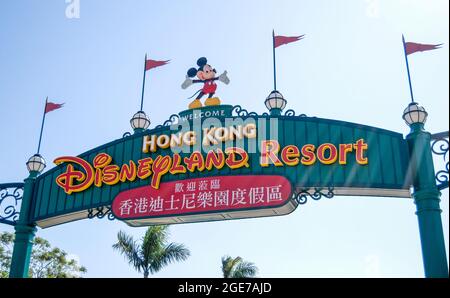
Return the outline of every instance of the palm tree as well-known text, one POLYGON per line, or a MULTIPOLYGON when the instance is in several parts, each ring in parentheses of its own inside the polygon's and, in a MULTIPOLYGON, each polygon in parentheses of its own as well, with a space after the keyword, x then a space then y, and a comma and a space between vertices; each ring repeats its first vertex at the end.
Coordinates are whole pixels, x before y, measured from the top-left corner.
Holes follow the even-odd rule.
POLYGON ((254 263, 249 262, 245 261, 240 257, 233 258, 229 256, 223 256, 222 259, 222 270, 224 278, 248 278, 256 276, 258 270, 254 263))
POLYGON ((148 278, 149 274, 153 274, 159 271, 165 266, 175 261, 184 261, 190 256, 190 252, 183 244, 171 243, 167 243, 169 234, 168 227, 170 226, 164 225, 152 226, 148 228, 143 238, 141 243, 136 242, 133 237, 121 231, 117 235, 118 241, 113 246, 113 248, 119 251, 138 272, 143 272, 144 278, 148 278))

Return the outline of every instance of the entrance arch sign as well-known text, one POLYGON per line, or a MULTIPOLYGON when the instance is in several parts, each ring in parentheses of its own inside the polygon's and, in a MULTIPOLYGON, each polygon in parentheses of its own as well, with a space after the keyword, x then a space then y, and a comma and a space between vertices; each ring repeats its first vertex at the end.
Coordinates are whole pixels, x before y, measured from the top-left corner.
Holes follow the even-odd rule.
MULTIPOLYGON (((245 182, 240 189, 246 189, 245 199, 250 200, 250 191, 277 186, 269 183, 257 184, 261 178, 273 176, 289 183, 289 195, 283 194, 283 203, 279 212, 259 206, 242 205, 242 210, 235 206, 214 210, 207 204, 202 211, 199 196, 206 196, 214 207, 217 192, 210 189, 195 193, 198 201, 193 213, 178 212, 164 213, 158 221, 155 213, 148 212, 132 219, 122 219, 130 225, 185 222, 279 215, 291 213, 298 204, 295 199, 296 194, 322 189, 332 190, 334 195, 345 195, 399 197, 409 198, 411 181, 408 177, 408 144, 401 134, 386 130, 347 122, 288 114, 276 117, 246 113, 225 105, 181 112, 177 122, 171 121, 154 129, 137 132, 88 151, 75 157, 66 156, 55 159, 56 167, 37 177, 35 187, 31 216, 38 226, 44 228, 88 217, 93 208, 108 207, 118 219, 122 218, 114 208, 114 202, 143 198, 148 210, 151 199, 159 197, 163 200, 163 208, 169 207, 172 193, 167 190, 168 186, 174 188, 177 182, 190 182, 198 187, 202 183, 210 182, 216 177, 233 177, 236 186, 241 181, 245 182), (231 212, 217 212, 224 209, 231 212)), ((183 193, 180 203, 193 193, 183 193)), ((231 201, 234 189, 220 189, 220 191, 228 190, 231 201)))

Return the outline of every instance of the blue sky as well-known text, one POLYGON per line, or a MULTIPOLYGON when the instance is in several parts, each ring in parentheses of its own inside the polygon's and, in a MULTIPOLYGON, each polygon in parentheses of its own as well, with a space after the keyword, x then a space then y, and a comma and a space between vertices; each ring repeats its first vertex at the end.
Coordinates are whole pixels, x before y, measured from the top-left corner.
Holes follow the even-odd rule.
MULTIPOLYGON (((193 67, 198 57, 206 56, 219 73, 226 69, 231 82, 229 86, 219 85, 217 93, 224 103, 238 104, 252 111, 265 112, 264 100, 272 89, 272 28, 279 35, 307 35, 303 41, 277 48, 278 88, 288 101, 288 107, 306 115, 366 124, 407 134, 409 130, 400 116, 410 100, 401 37, 402 32, 408 41, 445 44, 440 50, 410 55, 410 62, 415 98, 430 113, 426 128, 433 133, 448 130, 449 66, 448 0, 402 0, 238 1, 154 1, 80 0, 80 18, 67 18, 65 0, 37 1, 1 1, 0 9, 0 126, 3 142, 0 158, 0 183, 22 181, 27 175, 25 161, 36 151, 43 105, 46 95, 52 101, 66 103, 63 109, 48 114, 41 151, 49 164, 58 156, 79 154, 97 146, 121 137, 124 132, 131 131, 128 120, 139 109, 144 53, 157 60, 171 59, 171 64, 148 72, 144 109, 155 126, 162 123, 171 115, 187 108, 189 92, 180 88, 188 68, 193 67)), ((258 219, 177 225, 171 227, 171 241, 184 243, 193 253, 187 261, 167 266, 155 277, 220 277, 220 259, 223 255, 240 256, 257 264, 261 277, 347 277, 370 276, 397 277, 423 277, 423 270, 415 206, 412 200, 396 198, 338 197, 332 199, 309 202, 288 216, 258 219)), ((141 238, 146 228, 131 228, 120 222, 95 219, 80 221, 38 231, 38 235, 77 257, 88 269, 87 277, 140 277, 112 247, 119 229, 141 238)), ((448 256, 448 190, 444 190, 441 204, 448 256)), ((0 231, 13 231, 10 227, 1 224, 0 231)))

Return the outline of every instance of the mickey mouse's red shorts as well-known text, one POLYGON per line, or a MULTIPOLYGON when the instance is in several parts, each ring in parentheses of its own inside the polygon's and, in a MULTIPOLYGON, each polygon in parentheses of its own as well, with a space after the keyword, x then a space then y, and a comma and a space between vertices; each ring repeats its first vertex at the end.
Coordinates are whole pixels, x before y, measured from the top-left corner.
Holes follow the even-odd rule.
POLYGON ((205 94, 215 93, 215 92, 217 88, 217 84, 213 81, 206 81, 202 89, 202 92, 205 94))

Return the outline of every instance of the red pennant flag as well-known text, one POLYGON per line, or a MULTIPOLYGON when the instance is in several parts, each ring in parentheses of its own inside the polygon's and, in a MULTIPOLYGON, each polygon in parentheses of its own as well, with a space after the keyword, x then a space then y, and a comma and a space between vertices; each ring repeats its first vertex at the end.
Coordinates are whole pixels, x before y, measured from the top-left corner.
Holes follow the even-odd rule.
POLYGON ((45 113, 47 113, 60 108, 64 105, 64 103, 62 104, 58 104, 50 102, 47 102, 45 108, 45 113))
POLYGON ((412 54, 416 52, 420 52, 432 50, 439 49, 442 44, 433 45, 429 44, 422 44, 410 42, 406 42, 405 45, 406 54, 408 55, 412 54))
POLYGON ((171 60, 162 61, 159 61, 155 60, 147 59, 145 65, 145 69, 146 71, 151 69, 154 68, 165 65, 171 60))
POLYGON ((298 41, 304 38, 304 35, 300 35, 302 36, 294 36, 290 37, 284 36, 274 36, 274 47, 276 48, 282 45, 298 41))

